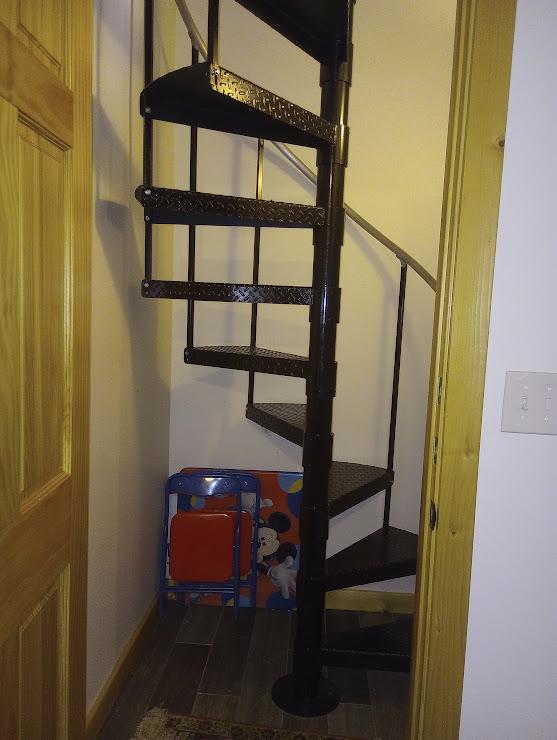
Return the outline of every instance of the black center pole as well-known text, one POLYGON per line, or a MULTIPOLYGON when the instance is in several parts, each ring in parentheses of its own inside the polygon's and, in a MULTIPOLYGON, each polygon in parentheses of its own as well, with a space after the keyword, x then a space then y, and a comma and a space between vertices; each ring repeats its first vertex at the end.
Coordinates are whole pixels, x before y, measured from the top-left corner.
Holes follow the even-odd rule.
POLYGON ((304 479, 303 501, 300 516, 300 567, 297 580, 297 624, 294 652, 293 673, 278 679, 273 688, 273 699, 284 711, 304 716, 316 716, 328 713, 338 705, 340 697, 335 685, 322 676, 322 651, 325 604, 325 563, 329 524, 328 483, 333 447, 332 418, 336 381, 335 349, 340 297, 339 282, 340 256, 344 230, 344 178, 347 161, 348 137, 347 117, 351 72, 352 50, 350 31, 352 23, 351 11, 347 59, 340 59, 338 53, 326 64, 321 66, 321 116, 337 125, 337 136, 334 146, 318 150, 317 205, 326 209, 326 224, 314 231, 313 302, 311 316, 306 426, 303 455, 304 479))

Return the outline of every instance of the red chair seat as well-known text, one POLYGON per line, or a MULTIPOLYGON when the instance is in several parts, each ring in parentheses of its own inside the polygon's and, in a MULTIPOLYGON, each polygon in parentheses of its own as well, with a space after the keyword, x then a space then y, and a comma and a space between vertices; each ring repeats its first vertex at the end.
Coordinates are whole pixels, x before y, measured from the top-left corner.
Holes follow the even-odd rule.
MULTIPOLYGON (((174 581, 203 582, 224 582, 233 578, 233 552, 236 512, 229 511, 225 512, 179 511, 172 517, 170 525, 169 574, 174 581)), ((241 513, 240 575, 245 576, 251 568, 251 545, 252 539, 251 517, 246 511, 241 513)))

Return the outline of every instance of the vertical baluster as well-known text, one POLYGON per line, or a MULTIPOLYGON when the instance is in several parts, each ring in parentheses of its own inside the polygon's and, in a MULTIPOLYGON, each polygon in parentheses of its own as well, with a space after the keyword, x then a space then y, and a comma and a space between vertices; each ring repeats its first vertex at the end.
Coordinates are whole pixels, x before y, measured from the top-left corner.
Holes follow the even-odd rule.
MULTIPOLYGON (((264 139, 258 139, 257 160, 256 191, 255 197, 259 201, 262 197, 263 163, 264 155, 264 139)), ((252 280, 253 284, 258 284, 259 280, 260 244, 261 230, 259 226, 254 229, 254 242, 253 269, 252 280)), ((258 307, 257 303, 253 303, 251 310, 251 324, 250 347, 255 347, 257 339, 257 327, 258 307)), ((248 397, 248 405, 253 405, 254 399, 254 382, 255 372, 250 370, 249 374, 248 397)))
MULTIPOLYGON (((197 170, 198 148, 198 128, 193 125, 190 129, 190 150, 189 173, 189 189, 194 193, 197 189, 197 170)), ((196 225, 189 225, 188 232, 188 282, 195 282, 196 241, 196 225)), ((194 300, 188 300, 187 307, 187 348, 190 349, 194 346, 194 300)), ((199 51, 192 45, 192 64, 198 63, 199 59, 199 51)))
MULTIPOLYGON (((153 81, 153 25, 154 19, 153 0, 145 0, 144 5, 144 81, 145 87, 153 81)), ((153 168, 153 125, 152 120, 146 111, 144 116, 143 135, 143 186, 152 186, 153 168)), ((145 281, 150 280, 152 275, 152 225, 147 214, 145 220, 145 245, 144 252, 145 268, 145 281)))
MULTIPOLYGON (((398 401, 401 355, 404 315, 407 271, 407 264, 401 261, 397 322, 392 390, 388 454, 387 467, 389 471, 393 470, 395 446, 398 401)), ((391 485, 386 490, 385 497, 383 527, 389 526, 390 515, 391 495, 391 485)))
POLYGON ((209 0, 208 13, 208 50, 207 61, 211 64, 218 65, 219 63, 218 43, 219 29, 219 6, 220 4, 219 0, 209 0))

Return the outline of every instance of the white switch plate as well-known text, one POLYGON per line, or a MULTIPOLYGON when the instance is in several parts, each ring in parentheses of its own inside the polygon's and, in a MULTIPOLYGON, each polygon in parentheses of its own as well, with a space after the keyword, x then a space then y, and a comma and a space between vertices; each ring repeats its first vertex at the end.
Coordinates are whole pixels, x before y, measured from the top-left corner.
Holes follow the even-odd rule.
POLYGON ((557 373, 553 373, 518 371, 506 371, 506 377, 501 428, 502 432, 513 432, 535 434, 557 434, 557 373))

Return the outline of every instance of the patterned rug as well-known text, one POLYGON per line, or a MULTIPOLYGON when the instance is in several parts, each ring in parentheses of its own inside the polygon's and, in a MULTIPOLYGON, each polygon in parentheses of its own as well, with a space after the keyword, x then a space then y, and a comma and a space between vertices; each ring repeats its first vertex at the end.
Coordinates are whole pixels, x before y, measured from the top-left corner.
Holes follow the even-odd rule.
POLYGON ((154 708, 146 714, 138 727, 132 740, 280 740, 347 740, 343 737, 302 732, 296 732, 253 726, 225 721, 172 715, 163 709, 154 708))

